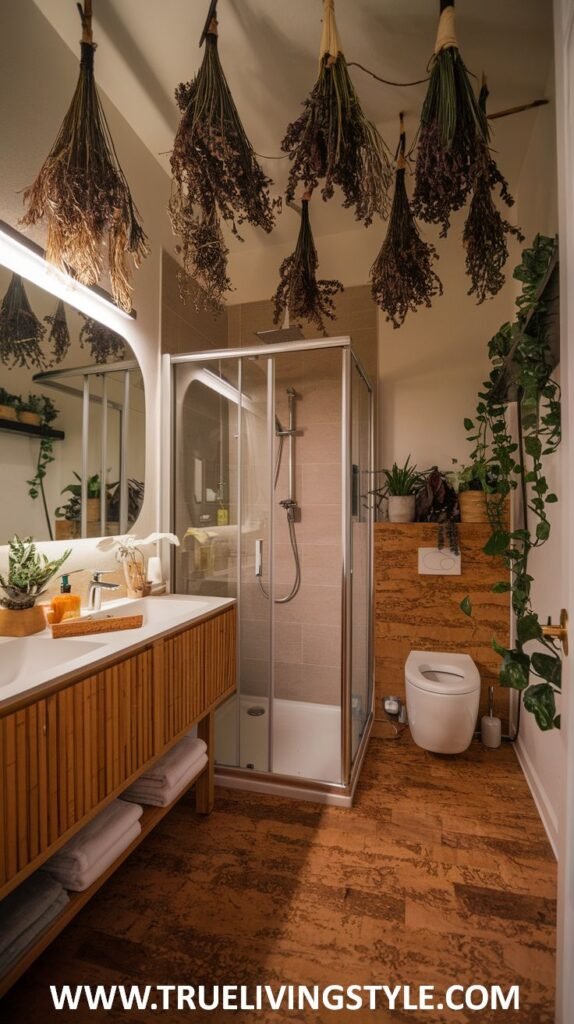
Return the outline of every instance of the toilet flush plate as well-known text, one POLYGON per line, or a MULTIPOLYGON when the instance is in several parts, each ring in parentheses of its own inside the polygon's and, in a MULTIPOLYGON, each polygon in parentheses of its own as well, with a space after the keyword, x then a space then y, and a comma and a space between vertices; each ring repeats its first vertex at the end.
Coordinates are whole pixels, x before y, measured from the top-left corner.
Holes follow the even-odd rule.
POLYGON ((454 555, 450 550, 441 550, 437 548, 418 548, 418 574, 441 575, 461 575, 461 555, 454 555))

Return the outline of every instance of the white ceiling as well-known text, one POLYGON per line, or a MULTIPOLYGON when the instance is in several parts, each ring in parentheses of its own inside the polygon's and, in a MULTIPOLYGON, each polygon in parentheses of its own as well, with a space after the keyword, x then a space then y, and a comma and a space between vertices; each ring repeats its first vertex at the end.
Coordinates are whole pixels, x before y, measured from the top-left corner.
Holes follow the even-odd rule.
MULTIPOLYGON (((208 0, 94 0, 94 32, 97 43, 96 72, 97 82, 169 173, 169 155, 179 114, 174 99, 174 86, 193 77, 203 54, 197 47, 208 8, 208 0)), ((242 120, 256 152, 279 156, 282 136, 315 81, 321 26, 322 0, 218 0, 220 56, 242 120)), ((551 0, 457 0, 458 41, 468 67, 479 76, 483 70, 488 74, 491 112, 545 96, 552 60, 551 0)), ((337 22, 347 61, 358 61, 384 77, 398 82, 424 78, 436 32, 438 0, 337 0, 337 22)), ((426 86, 400 89, 380 84, 355 67, 350 70, 367 115, 376 122, 393 150, 396 144, 398 112, 404 109, 411 137, 415 130, 426 86)), ((502 171, 515 187, 532 130, 533 114, 525 113, 496 122, 494 144, 502 171)), ((34 0, 71 49, 78 51, 79 18, 72 0, 34 0)), ((352 213, 342 209, 334 197, 329 204, 315 203, 312 218, 316 235, 352 230, 356 225, 352 213)), ((263 166, 281 192, 286 178, 287 160, 264 160, 263 166)), ((272 240, 276 245, 293 237, 293 221, 282 217, 272 240)), ((261 232, 246 231, 247 247, 261 242, 261 232)), ((137 181, 131 183, 137 202, 137 181)))

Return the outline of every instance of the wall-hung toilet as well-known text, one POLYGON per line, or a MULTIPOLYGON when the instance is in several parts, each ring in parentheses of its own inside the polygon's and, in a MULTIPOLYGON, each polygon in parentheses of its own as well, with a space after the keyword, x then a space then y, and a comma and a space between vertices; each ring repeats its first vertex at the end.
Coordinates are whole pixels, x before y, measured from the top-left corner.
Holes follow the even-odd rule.
POLYGON ((437 753, 456 754, 465 751, 470 744, 476 727, 480 695, 480 676, 476 665, 468 655, 418 651, 411 651, 405 663, 406 697, 409 725, 415 743, 426 750, 437 753))

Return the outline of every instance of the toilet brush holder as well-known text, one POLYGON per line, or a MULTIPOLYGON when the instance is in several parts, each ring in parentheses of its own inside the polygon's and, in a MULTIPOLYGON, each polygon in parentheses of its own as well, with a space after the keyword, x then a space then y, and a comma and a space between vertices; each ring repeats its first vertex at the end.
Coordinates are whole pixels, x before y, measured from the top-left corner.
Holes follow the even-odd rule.
POLYGON ((484 715, 481 720, 481 737, 483 745, 491 749, 496 749, 500 747, 501 743, 501 722, 500 718, 494 716, 494 689, 491 685, 489 688, 489 706, 488 715, 484 715))

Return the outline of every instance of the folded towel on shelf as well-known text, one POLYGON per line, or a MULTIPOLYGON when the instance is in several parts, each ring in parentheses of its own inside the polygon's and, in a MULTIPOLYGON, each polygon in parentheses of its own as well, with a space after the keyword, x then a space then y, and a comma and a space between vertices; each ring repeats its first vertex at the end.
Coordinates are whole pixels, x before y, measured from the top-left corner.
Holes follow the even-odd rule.
POLYGON ((33 943, 49 922, 54 919, 69 899, 62 887, 57 881, 37 871, 0 902, 0 972, 4 972, 11 963, 15 961, 23 950, 33 943))
MULTIPOLYGON (((84 869, 79 867, 77 862, 71 861, 66 865, 62 866, 57 863, 57 855, 46 862, 41 870, 46 872, 59 881, 68 890, 82 892, 95 882, 107 869, 141 833, 141 824, 137 819, 125 832, 111 843, 97 860, 84 869)), ((138 812, 142 813, 141 806, 138 812)))
POLYGON ((134 785, 138 785, 141 780, 153 782, 158 786, 172 789, 188 771, 191 765, 206 753, 207 748, 206 743, 202 740, 186 735, 139 778, 134 785))
POLYGON ((122 795, 121 799, 128 801, 136 801, 143 804, 163 807, 173 802, 186 787, 198 776, 208 763, 207 753, 194 760, 186 772, 173 787, 159 786, 148 780, 143 776, 130 786, 122 795))
POLYGON ((134 805, 128 809, 124 803, 116 798, 64 845, 48 862, 50 873, 65 885, 67 877, 81 877, 87 874, 93 865, 98 863, 107 852, 133 825, 142 815, 143 809, 134 805))

